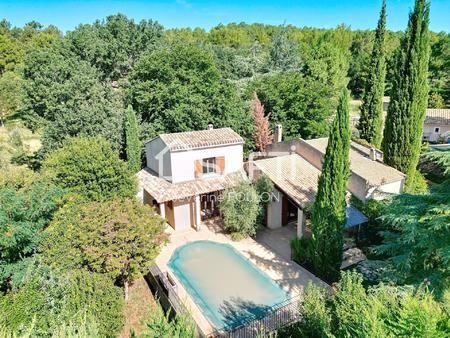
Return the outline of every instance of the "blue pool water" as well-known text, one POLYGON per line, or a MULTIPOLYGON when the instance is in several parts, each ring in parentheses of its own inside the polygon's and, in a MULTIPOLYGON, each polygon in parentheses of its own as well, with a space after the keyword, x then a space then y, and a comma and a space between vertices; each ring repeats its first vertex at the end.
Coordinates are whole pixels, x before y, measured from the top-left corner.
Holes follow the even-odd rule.
POLYGON ((230 245, 209 241, 194 241, 176 249, 169 262, 169 266, 184 287, 216 329, 231 328, 238 326, 252 318, 261 316, 271 308, 289 298, 289 294, 283 290, 268 276, 243 256, 230 245))

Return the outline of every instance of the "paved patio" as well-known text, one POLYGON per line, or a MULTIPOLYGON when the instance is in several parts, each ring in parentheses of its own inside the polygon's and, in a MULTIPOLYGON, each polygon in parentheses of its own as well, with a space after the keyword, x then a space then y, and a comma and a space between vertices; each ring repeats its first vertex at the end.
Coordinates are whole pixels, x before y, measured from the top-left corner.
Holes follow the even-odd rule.
POLYGON ((191 311, 194 318, 203 332, 208 333, 215 330, 202 313, 202 312, 167 265, 175 249, 189 242, 199 240, 208 240, 230 244, 248 259, 275 281, 286 291, 294 295, 301 295, 308 283, 312 282, 322 286, 327 287, 328 285, 297 264, 290 260, 289 242, 292 237, 292 230, 295 237, 295 228, 284 227, 276 230, 263 229, 258 235, 256 239, 248 238, 241 241, 233 241, 223 231, 218 220, 206 222, 200 231, 196 231, 192 229, 181 232, 174 232, 170 234, 170 243, 164 247, 156 260, 157 264, 163 272, 167 271, 170 276, 175 280, 178 288, 178 293, 180 297, 191 311))

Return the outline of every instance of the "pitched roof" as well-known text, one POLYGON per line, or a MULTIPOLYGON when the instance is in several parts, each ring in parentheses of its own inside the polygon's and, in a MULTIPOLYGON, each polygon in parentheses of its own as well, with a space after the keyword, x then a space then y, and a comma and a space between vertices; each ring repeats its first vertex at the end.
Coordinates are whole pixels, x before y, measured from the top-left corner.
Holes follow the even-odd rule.
MULTIPOLYGON (((302 157, 297 154, 292 154, 259 160, 253 162, 274 184, 279 189, 286 194, 299 206, 303 209, 314 201, 317 191, 320 172, 316 167, 311 164, 302 157)), ((346 211, 347 220, 345 227, 350 228, 368 221, 367 217, 354 207, 347 204, 346 211)))
POLYGON ((178 151, 191 150, 201 148, 219 146, 223 145, 242 144, 244 143, 244 139, 230 128, 220 128, 216 129, 211 129, 185 132, 162 134, 158 136, 167 146, 172 151, 178 151))
MULTIPOLYGON (((369 158, 369 149, 356 143, 352 141, 349 155, 351 168, 352 173, 364 178, 370 185, 377 186, 398 181, 404 178, 406 176, 399 171, 379 161, 374 161, 369 158), (361 149, 365 148, 365 152, 361 149)), ((317 138, 319 139, 305 140, 305 142, 319 151, 324 156, 328 142, 328 138, 317 138)))
POLYGON ((318 178, 320 174, 319 170, 299 155, 294 154, 293 154, 258 160, 253 162, 274 184, 277 187, 285 193, 298 205, 303 208, 314 201, 317 190, 318 182, 318 178))
POLYGON ((450 109, 427 109, 426 112, 425 124, 442 125, 450 125, 450 109))
POLYGON ((143 188, 155 198, 158 203, 161 203, 173 200, 178 200, 194 196, 211 192, 223 190, 228 187, 237 185, 240 182, 248 178, 243 170, 225 175, 214 177, 178 183, 172 183, 160 177, 149 168, 144 168, 137 173, 139 186, 143 188))

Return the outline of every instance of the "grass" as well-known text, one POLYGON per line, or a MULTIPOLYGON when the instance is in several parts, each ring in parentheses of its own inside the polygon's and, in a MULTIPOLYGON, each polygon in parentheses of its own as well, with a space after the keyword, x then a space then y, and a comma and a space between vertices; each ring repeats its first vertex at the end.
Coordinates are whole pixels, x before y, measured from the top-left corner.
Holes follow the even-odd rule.
POLYGON ((10 161, 14 153, 20 150, 33 153, 39 150, 41 146, 40 137, 39 133, 33 133, 30 129, 26 128, 20 120, 14 119, 16 120, 8 120, 4 126, 0 126, 0 167, 10 165, 10 161))
POLYGON ((119 337, 122 338, 130 338, 132 330, 138 337, 146 328, 145 321, 149 321, 151 313, 157 311, 157 304, 146 282, 143 277, 136 280, 129 290, 129 298, 125 305, 124 311, 125 323, 122 332, 119 337))
POLYGON ((360 107, 362 103, 362 101, 361 100, 351 99, 349 103, 349 112, 351 117, 359 117, 360 113, 360 107))

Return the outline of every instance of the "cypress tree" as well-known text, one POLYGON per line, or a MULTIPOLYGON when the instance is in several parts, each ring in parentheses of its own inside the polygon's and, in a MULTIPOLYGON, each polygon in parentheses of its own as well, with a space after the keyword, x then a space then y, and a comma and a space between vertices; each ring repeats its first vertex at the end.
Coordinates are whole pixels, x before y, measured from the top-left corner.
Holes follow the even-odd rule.
POLYGON ((348 97, 348 90, 344 89, 340 98, 336 115, 330 133, 318 186, 318 190, 313 207, 312 222, 311 262, 316 274, 328 281, 335 281, 339 278, 340 268, 342 262, 343 244, 343 231, 346 220, 346 191, 348 178, 350 174, 349 152, 350 146, 350 137, 348 97))
POLYGON ((370 65, 366 81, 364 94, 362 99, 361 114, 358 126, 361 138, 379 148, 381 144, 383 117, 383 98, 384 94, 386 70, 385 55, 385 36, 386 14, 386 2, 383 0, 379 19, 375 35, 375 39, 371 57, 370 65))
POLYGON ((125 133, 126 149, 126 155, 129 167, 134 173, 140 170, 141 166, 141 144, 139 138, 139 129, 135 113, 130 105, 128 107, 126 113, 125 133))
POLYGON ((392 89, 390 94, 391 98, 387 115, 382 145, 385 163, 396 168, 407 175, 406 186, 407 190, 413 191, 417 172, 416 167, 419 160, 423 127, 427 105, 428 93, 428 85, 427 81, 429 56, 430 52, 429 43, 429 4, 422 0, 416 0, 414 11, 410 14, 407 29, 395 56, 395 65, 392 89))

